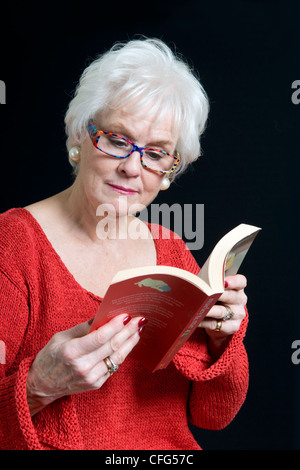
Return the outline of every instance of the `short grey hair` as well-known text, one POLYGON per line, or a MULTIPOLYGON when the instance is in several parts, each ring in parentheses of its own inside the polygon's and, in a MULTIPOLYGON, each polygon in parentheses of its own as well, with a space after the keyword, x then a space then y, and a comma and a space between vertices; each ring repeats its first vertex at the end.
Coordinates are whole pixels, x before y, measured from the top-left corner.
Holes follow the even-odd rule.
MULTIPOLYGON (((208 98, 198 78, 186 61, 173 52, 162 40, 144 38, 122 43, 117 43, 107 52, 101 55, 86 68, 81 77, 74 96, 69 105, 65 118, 68 151, 72 145, 79 145, 87 136, 87 126, 89 119, 94 119, 109 109, 119 109, 130 104, 129 111, 147 110, 147 115, 158 116, 161 120, 168 112, 172 113, 174 126, 179 132, 179 137, 176 148, 181 158, 180 163, 172 176, 172 180, 185 169, 188 164, 196 160, 201 154, 200 137, 205 129, 209 108, 208 98)), ((76 163, 70 160, 76 174, 76 163)))

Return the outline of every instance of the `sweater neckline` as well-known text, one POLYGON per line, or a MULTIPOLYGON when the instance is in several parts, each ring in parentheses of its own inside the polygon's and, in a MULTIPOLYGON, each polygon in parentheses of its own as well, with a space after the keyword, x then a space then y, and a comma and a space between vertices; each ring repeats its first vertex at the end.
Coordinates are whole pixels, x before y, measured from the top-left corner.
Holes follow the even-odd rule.
MULTIPOLYGON (((26 209, 21 207, 16 209, 12 209, 12 210, 21 212, 32 226, 37 230, 42 237, 45 243, 54 255, 58 263, 64 271, 72 281, 79 288, 88 295, 99 302, 103 301, 103 298, 86 289, 76 280, 74 276, 67 267, 56 250, 54 248, 52 244, 48 238, 42 227, 34 216, 26 209)), ((155 247, 156 253, 156 264, 158 265, 162 263, 160 261, 158 239, 154 235, 153 239, 155 247)), ((145 223, 152 234, 151 224, 147 222, 145 223)))

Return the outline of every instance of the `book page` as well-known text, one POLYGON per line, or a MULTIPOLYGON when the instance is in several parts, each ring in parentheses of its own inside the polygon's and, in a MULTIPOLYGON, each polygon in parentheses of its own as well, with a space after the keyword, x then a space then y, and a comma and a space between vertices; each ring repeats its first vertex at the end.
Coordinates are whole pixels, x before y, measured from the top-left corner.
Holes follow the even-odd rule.
POLYGON ((204 264, 198 276, 207 282, 211 287, 214 290, 224 289, 224 275, 236 275, 249 249, 257 234, 261 229, 257 227, 245 224, 240 224, 224 236, 217 244, 204 264))
POLYGON ((227 255, 225 262, 224 269, 224 275, 235 275, 238 271, 257 233, 254 233, 246 237, 235 245, 227 255))

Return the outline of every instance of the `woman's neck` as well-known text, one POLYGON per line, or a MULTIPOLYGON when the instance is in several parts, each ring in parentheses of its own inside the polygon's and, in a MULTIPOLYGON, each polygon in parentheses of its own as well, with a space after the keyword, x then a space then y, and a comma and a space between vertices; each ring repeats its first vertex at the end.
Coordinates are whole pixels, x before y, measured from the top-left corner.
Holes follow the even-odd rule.
POLYGON ((89 201, 79 187, 74 183, 72 186, 58 195, 60 204, 71 227, 84 237, 86 237, 94 243, 102 243, 103 240, 112 240, 127 239, 130 234, 129 228, 135 217, 128 214, 120 216, 114 211, 104 205, 96 207, 89 201))

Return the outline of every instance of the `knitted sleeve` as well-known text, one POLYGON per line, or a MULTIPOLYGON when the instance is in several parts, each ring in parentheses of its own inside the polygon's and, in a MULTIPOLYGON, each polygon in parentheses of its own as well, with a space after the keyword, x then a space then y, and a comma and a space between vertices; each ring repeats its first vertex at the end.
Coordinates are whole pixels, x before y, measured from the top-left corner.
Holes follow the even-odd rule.
MULTIPOLYGON (((226 349, 220 358, 214 362, 209 354, 207 346, 207 335, 204 329, 198 328, 173 359, 173 363, 182 374, 192 382, 189 404, 189 421, 199 427, 209 429, 220 429, 228 425, 237 413, 244 402, 247 393, 249 376, 247 355, 243 343, 248 321, 248 314, 246 310, 247 314, 238 331, 232 337, 226 349)), ((173 240, 173 246, 176 242, 178 252, 175 255, 175 265, 197 274, 200 270, 194 258, 182 240, 173 240)))
POLYGON ((243 340, 246 330, 248 318, 247 316, 242 323, 238 332, 233 335, 228 346, 220 358, 214 363, 207 352, 206 355, 200 354, 203 349, 203 344, 206 343, 206 333, 199 328, 192 337, 174 358, 175 365, 180 372, 192 381, 189 405, 189 421, 196 426, 207 429, 215 430, 224 428, 231 422, 241 407, 246 397, 248 387, 249 375, 247 355, 243 344, 243 340))
POLYGON ((20 352, 22 342, 26 333, 28 318, 28 307, 26 299, 24 295, 12 281, 0 270, 1 299, 0 312, 0 337, 5 349, 5 357, 0 366, 0 449, 17 449, 24 450, 41 448, 30 416, 26 395, 26 387, 27 373, 34 358, 29 357, 22 360, 17 368, 12 365, 20 352))
POLYGON ((82 441, 75 408, 72 397, 64 397, 47 407, 32 418, 27 401, 26 385, 28 372, 36 355, 24 354, 23 350, 31 319, 28 306, 27 298, 10 276, 3 272, 0 267, 1 300, 0 305, 0 331, 1 345, 5 345, 5 354, 1 354, 0 369, 0 450, 49 450, 58 446, 62 449, 70 450, 74 448, 74 442, 78 448, 82 448, 82 441))

